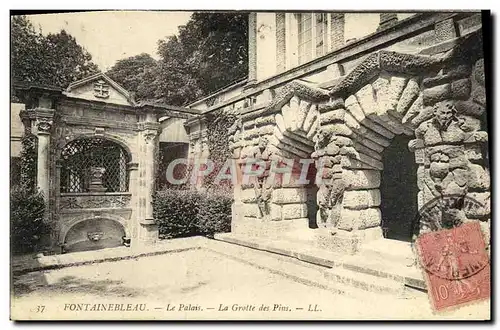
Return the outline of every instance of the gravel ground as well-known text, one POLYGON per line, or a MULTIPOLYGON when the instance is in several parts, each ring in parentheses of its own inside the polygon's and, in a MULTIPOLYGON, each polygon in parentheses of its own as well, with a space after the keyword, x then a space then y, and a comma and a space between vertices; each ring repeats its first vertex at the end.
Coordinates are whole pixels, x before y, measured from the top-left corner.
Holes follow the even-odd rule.
POLYGON ((376 305, 326 290, 296 282, 290 279, 204 249, 142 258, 30 273, 13 278, 14 292, 11 305, 11 318, 16 319, 244 319, 318 319, 443 318, 489 318, 489 302, 484 302, 440 315, 433 315, 426 299, 410 302, 381 298, 382 303, 376 305))

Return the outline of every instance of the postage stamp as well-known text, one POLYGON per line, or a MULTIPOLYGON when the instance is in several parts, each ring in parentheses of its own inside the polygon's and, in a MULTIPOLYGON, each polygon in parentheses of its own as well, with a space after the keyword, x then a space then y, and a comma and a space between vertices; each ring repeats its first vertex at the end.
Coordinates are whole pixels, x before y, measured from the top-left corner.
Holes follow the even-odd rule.
POLYGON ((417 247, 420 263, 425 271, 425 275, 429 294, 434 309, 438 311, 452 307, 456 307, 470 302, 490 298, 490 269, 489 258, 486 252, 486 247, 479 223, 473 220, 453 229, 446 229, 422 234, 417 240, 417 247))

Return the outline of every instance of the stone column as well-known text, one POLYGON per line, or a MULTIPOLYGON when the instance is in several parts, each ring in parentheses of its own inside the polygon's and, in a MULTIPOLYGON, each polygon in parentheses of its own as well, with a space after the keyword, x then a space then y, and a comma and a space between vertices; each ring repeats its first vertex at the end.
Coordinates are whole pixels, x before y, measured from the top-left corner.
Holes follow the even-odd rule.
POLYGON ((345 14, 343 13, 331 13, 331 48, 329 49, 333 50, 337 49, 343 46, 344 44, 345 19, 345 14))
POLYGON ((257 12, 250 12, 248 20, 248 81, 247 85, 252 85, 256 83, 257 77, 257 49, 256 45, 257 41, 257 12))
POLYGON ((154 193, 155 184, 154 186, 155 176, 155 161, 156 139, 158 132, 155 130, 147 130, 143 132, 143 136, 145 141, 145 150, 144 187, 144 191, 146 199, 145 212, 146 217, 145 218, 147 222, 153 219, 153 215, 152 196, 154 193))
POLYGON ((37 162, 37 186, 43 194, 47 204, 49 200, 49 195, 50 165, 50 137, 53 121, 54 110, 48 109, 43 109, 39 114, 37 110, 36 124, 38 141, 37 162))
POLYGON ((134 199, 136 202, 136 217, 137 221, 136 228, 132 230, 136 235, 135 239, 131 241, 133 248, 155 244, 158 239, 158 227, 155 222, 153 216, 153 212, 152 197, 154 193, 155 185, 155 153, 156 149, 159 124, 154 122, 143 123, 144 128, 139 135, 139 167, 138 180, 136 174, 132 172, 131 184, 135 184, 134 193, 134 199))
POLYGON ((276 13, 276 52, 277 72, 280 73, 286 70, 286 13, 282 12, 283 13, 276 13))
MULTIPOLYGON (((138 180, 138 170, 139 164, 135 162, 129 162, 127 166, 129 181, 129 191, 131 194, 131 198, 130 205, 132 209, 131 219, 138 219, 138 207, 139 209, 138 200, 138 196, 140 192, 138 180)), ((135 242, 138 236, 138 224, 134 221, 130 222, 129 232, 131 242, 135 242)))
POLYGON ((397 14, 395 13, 389 12, 391 13, 381 13, 380 16, 380 21, 379 26, 377 29, 377 31, 385 29, 393 25, 398 22, 397 14))

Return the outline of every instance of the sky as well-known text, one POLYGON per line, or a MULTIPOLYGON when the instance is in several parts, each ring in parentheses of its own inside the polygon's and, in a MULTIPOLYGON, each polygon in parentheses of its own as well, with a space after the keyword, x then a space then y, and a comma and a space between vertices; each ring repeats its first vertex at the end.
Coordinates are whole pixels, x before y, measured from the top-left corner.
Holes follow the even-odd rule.
MULTIPOLYGON (((63 29, 76 38, 77 42, 90 52, 94 61, 102 71, 106 71, 115 64, 117 60, 144 53, 148 53, 154 58, 159 59, 156 53, 158 40, 177 33, 179 26, 187 23, 191 16, 192 12, 142 11, 101 11, 103 12, 67 13, 32 15, 28 16, 36 28, 40 27, 44 34, 56 33, 63 29)), ((374 32, 379 22, 379 14, 346 14, 346 39, 356 38, 374 32)), ((406 18, 410 14, 398 14, 400 19, 406 18)))
POLYGON ((56 33, 63 29, 76 38, 77 42, 89 51, 95 63, 104 71, 110 68, 117 60, 142 53, 148 53, 153 57, 158 59, 156 52, 158 40, 177 33, 178 26, 186 24, 190 18, 192 12, 132 11, 110 11, 106 12, 66 13, 34 15, 28 16, 36 28, 40 27, 43 34, 56 33))

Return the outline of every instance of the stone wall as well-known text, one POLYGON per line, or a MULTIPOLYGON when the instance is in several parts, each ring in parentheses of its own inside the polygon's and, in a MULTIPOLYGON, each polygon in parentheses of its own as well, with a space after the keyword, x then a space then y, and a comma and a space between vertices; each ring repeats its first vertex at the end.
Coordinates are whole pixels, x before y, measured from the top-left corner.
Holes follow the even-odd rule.
POLYGON ((253 220, 261 235, 279 235, 283 228, 269 223, 293 220, 304 228, 311 215, 306 204, 307 188, 295 184, 285 185, 272 181, 271 169, 273 160, 312 158, 317 168, 322 169, 317 178, 323 179, 317 185, 317 226, 339 236, 366 239, 369 231, 371 238, 381 237, 380 186, 381 174, 383 170, 382 153, 396 135, 404 134, 413 137, 408 146, 415 155, 419 192, 417 200, 419 208, 434 198, 446 195, 469 196, 481 201, 485 208, 465 211, 467 218, 489 222, 489 173, 484 153, 487 136, 484 113, 485 109, 484 66, 482 55, 482 37, 480 30, 460 39, 453 47, 430 55, 414 55, 381 50, 366 57, 347 74, 326 89, 305 82, 295 81, 268 93, 271 102, 263 108, 243 110, 239 119, 230 129, 230 146, 234 157, 243 167, 246 159, 263 159, 267 170, 259 178, 235 188, 235 202, 233 222, 234 231, 249 232, 253 220))

